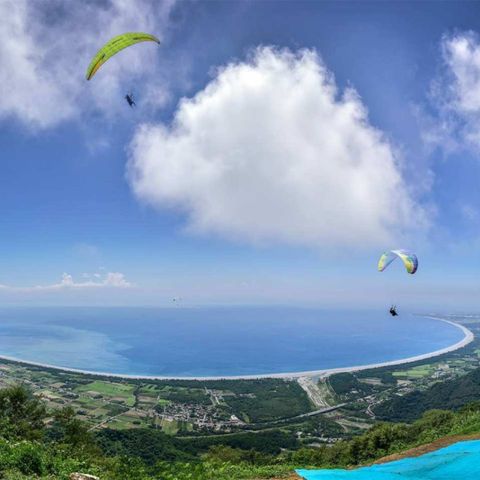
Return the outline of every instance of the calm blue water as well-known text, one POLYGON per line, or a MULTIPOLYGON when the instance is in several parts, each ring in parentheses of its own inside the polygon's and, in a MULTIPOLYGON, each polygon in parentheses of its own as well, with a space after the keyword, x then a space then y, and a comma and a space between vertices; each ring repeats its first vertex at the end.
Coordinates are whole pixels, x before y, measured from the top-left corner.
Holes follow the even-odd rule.
POLYGON ((298 470, 297 473, 306 480, 398 480, 402 479, 417 480, 478 480, 480 476, 480 441, 469 441, 458 443, 425 455, 414 458, 409 458, 380 465, 375 465, 354 470, 320 470, 316 471, 298 470))
POLYGON ((382 362, 429 352, 451 345, 463 338, 463 333, 453 326, 437 321, 409 315, 402 315, 394 319, 385 312, 344 312, 280 307, 272 308, 180 308, 167 309, 137 308, 76 308, 0 309, 0 354, 31 361, 102 372, 143 375, 202 376, 259 374, 313 370, 382 362))

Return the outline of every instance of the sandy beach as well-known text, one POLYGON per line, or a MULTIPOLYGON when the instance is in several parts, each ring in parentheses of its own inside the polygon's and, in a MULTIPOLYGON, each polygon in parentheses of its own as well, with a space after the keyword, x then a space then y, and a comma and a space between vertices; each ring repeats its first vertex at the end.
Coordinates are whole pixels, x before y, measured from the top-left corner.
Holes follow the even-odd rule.
POLYGON ((400 359, 378 363, 326 369, 306 371, 288 372, 266 374, 227 376, 197 376, 193 377, 183 376, 161 376, 118 374, 106 372, 99 372, 65 367, 61 367, 56 365, 34 362, 8 356, 0 355, 0 360, 5 360, 38 367, 60 370, 61 371, 104 377, 131 379, 162 380, 245 380, 268 378, 276 378, 293 379, 303 377, 325 377, 336 373, 351 372, 369 369, 398 365, 415 362, 431 358, 460 349, 473 341, 474 335, 468 328, 455 322, 441 318, 425 315, 424 318, 428 318, 447 323, 459 328, 464 334, 464 338, 458 342, 450 346, 428 353, 400 359))

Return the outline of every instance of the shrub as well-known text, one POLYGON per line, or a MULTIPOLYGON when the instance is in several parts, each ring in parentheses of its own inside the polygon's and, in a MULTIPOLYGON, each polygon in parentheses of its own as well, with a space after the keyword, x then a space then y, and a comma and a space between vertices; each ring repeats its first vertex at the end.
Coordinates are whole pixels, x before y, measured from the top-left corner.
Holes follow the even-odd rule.
POLYGON ((45 470, 44 459, 39 446, 31 443, 23 443, 16 446, 13 452, 13 464, 18 470, 24 474, 29 475, 29 474, 42 475, 45 470))

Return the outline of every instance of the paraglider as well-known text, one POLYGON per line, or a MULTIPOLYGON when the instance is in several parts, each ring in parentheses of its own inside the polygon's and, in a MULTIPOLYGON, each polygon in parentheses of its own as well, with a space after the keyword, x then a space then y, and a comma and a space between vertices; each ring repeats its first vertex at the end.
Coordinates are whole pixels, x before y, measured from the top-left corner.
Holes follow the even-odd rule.
POLYGON ((408 273, 413 274, 417 271, 418 265, 418 261, 417 256, 413 253, 409 252, 405 250, 391 250, 382 254, 379 260, 378 265, 378 271, 383 272, 397 257, 401 259, 408 273))
POLYGON ((90 80, 104 63, 120 51, 137 43, 149 41, 153 41, 160 45, 159 39, 153 35, 141 32, 128 32, 130 33, 125 33, 112 38, 107 43, 103 45, 93 58, 88 67, 86 74, 86 79, 90 80))
POLYGON ((396 306, 391 306, 390 310, 389 311, 390 314, 394 317, 394 316, 398 316, 398 313, 396 311, 396 306))
MULTIPOLYGON (((418 268, 418 261, 417 257, 414 253, 404 250, 389 250, 391 251, 384 252, 381 256, 378 263, 378 271, 382 272, 397 258, 401 259, 406 269, 409 274, 415 274, 418 268)), ((392 305, 390 308, 389 312, 392 317, 399 316, 396 310, 396 306, 392 305)))
POLYGON ((133 98, 133 94, 131 93, 129 93, 125 95, 125 98, 129 105, 129 106, 133 108, 136 104, 133 98))

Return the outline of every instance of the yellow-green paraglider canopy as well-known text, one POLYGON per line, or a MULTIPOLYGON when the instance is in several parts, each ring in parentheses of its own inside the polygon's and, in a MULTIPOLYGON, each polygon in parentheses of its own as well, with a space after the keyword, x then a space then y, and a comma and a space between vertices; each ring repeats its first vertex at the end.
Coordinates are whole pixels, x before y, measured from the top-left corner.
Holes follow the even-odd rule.
POLYGON ((413 253, 405 250, 391 250, 382 254, 379 260, 378 265, 378 270, 381 272, 385 270, 397 257, 401 259, 408 273, 413 274, 417 271, 418 265, 418 260, 417 256, 413 253))
POLYGON ((153 35, 140 32, 128 32, 114 37, 105 44, 96 54, 93 58, 86 72, 86 79, 89 80, 93 77, 100 67, 110 58, 120 51, 134 44, 147 41, 152 41, 160 44, 159 39, 153 35))

